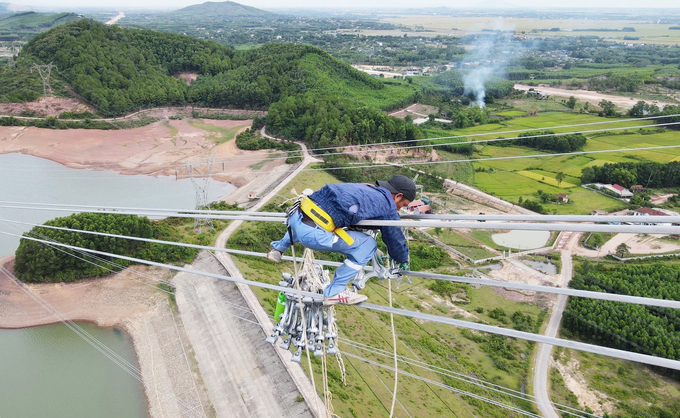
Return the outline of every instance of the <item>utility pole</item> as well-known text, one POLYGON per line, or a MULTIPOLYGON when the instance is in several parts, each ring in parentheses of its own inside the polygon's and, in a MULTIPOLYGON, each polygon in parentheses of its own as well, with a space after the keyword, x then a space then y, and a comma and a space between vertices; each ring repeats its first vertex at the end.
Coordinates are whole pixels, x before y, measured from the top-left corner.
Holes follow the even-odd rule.
MULTIPOLYGON (((187 163, 187 169, 188 173, 194 187, 196 194, 196 210, 207 209, 209 203, 207 193, 210 180, 212 167, 214 160, 212 157, 202 161, 187 163), (203 170, 197 170, 197 167, 204 167, 203 170)), ((194 230, 196 230, 200 233, 203 226, 210 228, 214 227, 212 219, 206 218, 194 218, 194 230)))
POLYGON ((49 64, 43 65, 34 64, 31 70, 31 74, 35 68, 38 72, 43 82, 43 95, 52 95, 52 89, 50 85, 50 81, 51 69, 54 68, 58 71, 58 68, 50 62, 49 64))
POLYGON ((10 47, 9 46, 10 54, 8 57, 8 68, 14 68, 16 65, 14 61, 14 55, 18 53, 20 49, 19 45, 17 41, 13 41, 10 47))

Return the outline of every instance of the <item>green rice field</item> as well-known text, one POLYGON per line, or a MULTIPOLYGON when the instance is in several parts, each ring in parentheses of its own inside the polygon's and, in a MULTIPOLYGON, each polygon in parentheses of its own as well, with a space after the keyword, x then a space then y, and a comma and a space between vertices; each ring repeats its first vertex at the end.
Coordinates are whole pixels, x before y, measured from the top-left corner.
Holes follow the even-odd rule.
POLYGON ((641 130, 640 126, 647 125, 646 121, 615 120, 584 114, 550 112, 506 121, 502 124, 490 124, 454 131, 447 131, 447 135, 465 135, 468 140, 491 139, 501 137, 510 138, 519 134, 507 132, 579 124, 590 124, 573 128, 550 128, 555 132, 581 132, 589 138, 583 152, 595 151, 601 153, 579 155, 521 158, 550 152, 523 147, 499 147, 491 143, 479 145, 472 159, 482 159, 471 163, 474 169, 474 186, 511 202, 536 198, 535 193, 540 189, 549 194, 565 193, 569 195, 570 202, 566 204, 545 204, 548 211, 560 214, 585 214, 594 209, 611 211, 623 208, 624 203, 580 187, 581 170, 586 167, 608 163, 653 161, 664 163, 680 159, 680 149, 643 150, 639 151, 599 152, 615 149, 676 145, 680 143, 680 132, 656 128, 641 130), (609 132, 586 132, 613 127, 630 129, 609 132), (554 178, 561 171, 565 176, 560 185, 554 178), (500 157, 521 157, 507 160, 488 160, 500 157))

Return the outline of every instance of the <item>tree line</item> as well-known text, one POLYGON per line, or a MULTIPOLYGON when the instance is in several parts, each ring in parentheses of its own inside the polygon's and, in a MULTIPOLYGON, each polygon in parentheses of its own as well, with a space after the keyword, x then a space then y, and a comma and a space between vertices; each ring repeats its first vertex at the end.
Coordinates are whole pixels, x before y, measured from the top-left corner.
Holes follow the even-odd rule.
POLYGON ((626 187, 638 184, 648 188, 656 188, 675 187, 680 186, 680 161, 672 161, 668 163, 647 162, 635 163, 631 162, 611 163, 607 163, 601 166, 596 166, 586 167, 582 169, 581 181, 583 184, 596 182, 608 184, 619 184, 626 187))
MULTIPOLYGON (((576 337, 601 345, 673 359, 680 360, 680 317, 675 310, 671 309, 582 298, 570 298, 565 312, 564 327, 576 337)), ((671 300, 680 300, 680 265, 670 264, 657 262, 645 264, 617 265, 599 264, 584 262, 579 267, 569 286, 576 289, 623 294, 671 300)))
MULTIPOLYGON (((80 279, 111 274, 110 266, 87 255, 77 254, 72 250, 49 246, 32 240, 22 239, 16 252, 15 271, 19 279, 25 282, 68 282, 80 279), (68 255, 73 254, 83 259, 68 255)), ((23 235, 70 245, 164 263, 190 263, 197 254, 198 250, 190 248, 107 237, 39 227, 35 227, 23 235)), ((91 213, 81 213, 48 221, 44 225, 66 228, 169 241, 186 241, 175 226, 186 221, 181 218, 169 218, 159 221, 151 221, 147 218, 130 215, 91 213)), ((130 261, 101 256, 97 257, 112 261, 122 267, 130 266, 130 261)), ((191 243, 209 245, 209 241, 205 236, 199 235, 190 239, 191 243)), ((221 203, 216 205, 212 204, 210 208, 224 210, 233 208, 221 203)))
POLYGON ((517 139, 489 143, 492 145, 503 147, 512 146, 524 146, 536 149, 553 151, 561 153, 564 152, 571 152, 581 150, 585 145, 587 141, 586 137, 580 133, 564 135, 555 135, 555 132, 548 130, 543 131, 536 131, 520 133, 517 139))

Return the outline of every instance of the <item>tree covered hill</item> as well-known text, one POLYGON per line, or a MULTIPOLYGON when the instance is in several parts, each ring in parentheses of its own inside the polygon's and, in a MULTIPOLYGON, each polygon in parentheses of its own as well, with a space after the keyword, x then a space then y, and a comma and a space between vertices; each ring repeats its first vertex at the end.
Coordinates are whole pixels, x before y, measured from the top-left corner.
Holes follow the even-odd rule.
POLYGON ((227 19, 234 18, 261 17, 273 17, 278 16, 274 13, 229 1, 224 2, 207 2, 190 6, 171 12, 170 15, 174 17, 183 17, 199 19, 205 17, 212 19, 219 18, 223 18, 227 19))
POLYGON ((86 19, 55 28, 32 39, 23 49, 22 54, 32 55, 40 62, 53 62, 74 90, 106 115, 120 115, 145 107, 181 104, 264 109, 284 97, 310 92, 341 95, 357 102, 383 108, 395 107, 413 98, 415 88, 390 85, 387 89, 382 82, 356 70, 319 49, 308 45, 272 44, 246 51, 236 52, 226 46, 181 35, 103 25, 93 20, 86 19), (183 72, 197 72, 200 76, 192 86, 172 76, 183 72))
MULTIPOLYGON (((58 25, 82 19, 82 16, 72 13, 59 13, 53 14, 39 13, 31 11, 27 12, 17 13, 1 17, 0 20, 0 31, 9 31, 13 32, 20 31, 32 31, 36 32, 48 29, 58 25)), ((2 7, 0 3, 0 8, 2 7)))

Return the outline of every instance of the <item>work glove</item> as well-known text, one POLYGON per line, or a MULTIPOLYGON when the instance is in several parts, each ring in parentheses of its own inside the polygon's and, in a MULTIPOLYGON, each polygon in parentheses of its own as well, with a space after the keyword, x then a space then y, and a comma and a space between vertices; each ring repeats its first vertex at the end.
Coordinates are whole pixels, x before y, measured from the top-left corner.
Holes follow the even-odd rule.
POLYGON ((399 268, 403 271, 408 271, 409 269, 409 264, 408 262, 404 262, 399 265, 399 268))

